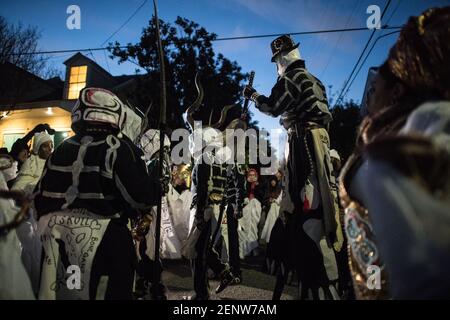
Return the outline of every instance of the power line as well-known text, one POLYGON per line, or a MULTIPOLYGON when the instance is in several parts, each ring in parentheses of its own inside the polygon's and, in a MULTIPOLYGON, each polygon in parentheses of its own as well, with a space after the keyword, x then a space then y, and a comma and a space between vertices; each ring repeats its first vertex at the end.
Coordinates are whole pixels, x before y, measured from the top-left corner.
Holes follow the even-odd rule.
MULTIPOLYGON (((250 36, 232 37, 222 38, 218 38, 210 41, 219 41, 232 40, 251 39, 258 38, 275 37, 284 35, 288 34, 289 35, 299 35, 320 34, 327 33, 346 32, 357 31, 370 30, 366 27, 363 27, 359 28, 351 28, 335 29, 323 30, 311 31, 297 32, 293 32, 289 33, 289 32, 284 33, 270 34, 250 36)), ((399 29, 402 27, 396 26, 384 26, 380 29, 399 29)))
MULTIPOLYGON (((360 62, 374 35, 377 30, 378 29, 374 29, 365 46, 358 59, 349 76, 344 84, 344 85, 333 107, 334 107, 340 102, 343 97, 343 95, 347 88, 348 84, 360 62)), ((388 0, 388 2, 385 7, 380 18, 380 22, 381 21, 389 6, 392 0, 388 0)))
MULTIPOLYGON (((329 16, 330 13, 336 10, 335 5, 336 7, 336 2, 334 1, 329 1, 326 7, 326 9, 322 10, 322 14, 319 19, 319 24, 318 28, 322 29, 325 25, 326 27, 326 22, 330 21, 329 16), (330 11, 331 8, 331 12, 330 11)), ((316 38, 314 42, 314 50, 312 50, 312 44, 311 47, 311 52, 313 52, 313 56, 317 56, 317 54, 324 44, 324 41, 320 41, 320 39, 316 38)), ((346 28, 348 27, 348 23, 345 27, 346 28)), ((339 2, 337 5, 339 6, 339 2)))
MULTIPOLYGON (((338 38, 333 48, 325 66, 320 75, 319 79, 321 79, 323 75, 326 71, 331 61, 334 56, 333 54, 337 47, 344 34, 342 33, 340 33, 338 38)), ((358 0, 356 0, 354 7, 354 9, 351 13, 346 23, 346 27, 349 25, 352 19, 354 14, 358 9, 361 2, 358 0)))
MULTIPOLYGON (((347 32, 359 31, 370 30, 366 27, 362 28, 332 29, 326 30, 322 30, 310 31, 287 33, 272 34, 249 36, 234 37, 222 38, 218 38, 210 41, 218 41, 235 40, 250 39, 259 38, 274 37, 284 35, 284 34, 295 35, 319 34, 324 33, 347 32)), ((124 46, 119 46, 117 47, 111 46, 95 48, 73 49, 61 50, 44 51, 40 51, 20 53, 13 53, 10 55, 22 55, 45 54, 51 54, 64 53, 77 52, 94 51, 107 50, 115 48, 123 49, 126 48, 133 47, 136 45, 128 45, 124 46)), ((388 30, 397 29, 401 29, 401 26, 383 26, 382 29, 388 30)))
MULTIPOLYGON (((343 99, 348 93, 352 85, 371 53, 375 46, 378 41, 379 40, 387 36, 400 32, 400 30, 398 30, 385 34, 384 33, 384 29, 382 35, 379 36, 372 45, 366 56, 362 62, 355 75, 354 76, 342 98, 343 99)), ((387 20, 386 23, 388 24, 399 7, 401 3, 401 0, 398 0, 396 7, 395 7, 390 16, 387 20)))
MULTIPOLYGON (((123 28, 139 11, 145 4, 147 1, 148 0, 144 0, 144 1, 133 13, 123 24, 108 37, 105 41, 100 44, 101 47, 106 43, 123 28)), ((110 72, 110 69, 107 56, 104 50, 103 52, 105 61, 109 72, 110 72)), ((90 49, 91 54, 92 56, 92 52, 90 49)))
POLYGON ((102 46, 106 43, 115 35, 133 18, 139 11, 144 5, 147 1, 148 0, 144 0, 144 1, 134 12, 121 26, 106 39, 100 46, 102 46))
POLYGON ((400 30, 398 30, 385 34, 381 35, 376 39, 371 48, 367 54, 365 58, 362 62, 360 66, 354 76, 342 98, 343 99, 347 94, 354 81, 362 68, 366 61, 376 44, 378 40, 387 36, 400 32, 400 30))
POLYGON ((108 61, 108 58, 105 51, 103 49, 103 52, 105 60, 108 70, 109 74, 111 72, 110 69, 108 61))
POLYGON ((400 0, 398 0, 396 7, 394 9, 389 17, 386 22, 386 24, 389 24, 390 21, 396 12, 400 5, 402 1, 400 0))
POLYGON ((98 63, 92 52, 92 50, 89 50, 90 55, 91 55, 95 62, 95 63, 99 64, 98 63))
MULTIPOLYGON (((47 51, 25 52, 27 53, 13 53, 10 55, 25 55, 44 54, 52 54, 76 52, 96 51, 112 49, 117 47, 113 47, 109 46, 108 47, 94 48, 74 49, 59 50, 47 51)), ((128 45, 126 46, 119 46, 118 48, 122 49, 127 48, 132 46, 134 45, 128 45)))

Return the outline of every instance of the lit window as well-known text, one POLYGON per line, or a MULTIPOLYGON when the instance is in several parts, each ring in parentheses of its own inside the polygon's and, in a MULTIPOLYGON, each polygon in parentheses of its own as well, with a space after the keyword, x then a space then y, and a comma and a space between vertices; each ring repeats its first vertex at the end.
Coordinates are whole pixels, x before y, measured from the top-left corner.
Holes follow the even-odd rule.
POLYGON ((68 99, 78 99, 80 90, 84 88, 86 86, 87 66, 79 66, 75 67, 71 67, 70 72, 69 84, 68 99))

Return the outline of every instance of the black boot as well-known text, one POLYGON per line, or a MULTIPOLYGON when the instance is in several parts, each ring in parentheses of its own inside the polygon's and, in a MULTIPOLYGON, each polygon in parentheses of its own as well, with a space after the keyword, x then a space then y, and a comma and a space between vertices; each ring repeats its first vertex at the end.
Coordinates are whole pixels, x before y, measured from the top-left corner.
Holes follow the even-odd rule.
POLYGON ((220 282, 218 287, 216 288, 215 293, 217 294, 221 292, 229 285, 235 281, 235 277, 233 275, 230 270, 227 269, 222 272, 220 276, 220 282))
POLYGON ((232 283, 232 285, 238 285, 242 283, 242 276, 241 272, 235 273, 233 271, 234 279, 232 283))
POLYGON ((167 287, 166 289, 165 285, 161 282, 156 285, 151 285, 150 290, 151 299, 154 300, 168 300, 167 291, 167 287))
POLYGON ((143 300, 147 294, 149 289, 149 286, 148 281, 146 281, 143 277, 139 277, 136 282, 136 285, 134 295, 137 300, 143 300))

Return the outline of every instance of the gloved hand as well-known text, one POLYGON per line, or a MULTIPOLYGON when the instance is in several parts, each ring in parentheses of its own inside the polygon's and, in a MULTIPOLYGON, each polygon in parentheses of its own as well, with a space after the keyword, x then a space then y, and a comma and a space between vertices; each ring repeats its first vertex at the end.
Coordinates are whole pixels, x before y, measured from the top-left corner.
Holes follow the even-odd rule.
POLYGON ((134 227, 132 228, 131 232, 133 239, 137 241, 141 241, 144 239, 150 228, 150 226, 153 220, 153 216, 150 214, 142 214, 137 220, 134 227))
POLYGON ((55 130, 50 127, 48 123, 47 125, 46 123, 44 124, 38 124, 32 131, 35 133, 46 131, 50 134, 53 135, 55 132, 55 130))
POLYGON ((257 92, 256 91, 253 87, 252 87, 248 85, 247 84, 244 88, 242 95, 244 96, 244 98, 252 100, 250 99, 252 99, 252 95, 257 92))

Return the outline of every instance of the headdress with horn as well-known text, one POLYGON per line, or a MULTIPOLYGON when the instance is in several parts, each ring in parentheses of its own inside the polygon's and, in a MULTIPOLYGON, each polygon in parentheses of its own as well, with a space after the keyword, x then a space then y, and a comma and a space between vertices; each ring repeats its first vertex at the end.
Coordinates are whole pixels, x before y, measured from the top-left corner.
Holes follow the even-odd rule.
POLYGON ((214 108, 210 109, 209 118, 206 122, 204 117, 208 114, 204 112, 199 112, 201 104, 203 100, 204 94, 203 88, 199 80, 198 72, 195 77, 195 83, 198 93, 197 97, 193 104, 187 109, 187 121, 192 131, 194 130, 194 121, 202 121, 202 127, 210 127, 217 130, 222 131, 228 128, 234 129, 239 128, 245 129, 246 127, 245 121, 241 121, 242 108, 239 104, 235 104, 227 105, 222 108, 220 112, 220 116, 217 122, 213 122, 215 110, 214 108))

